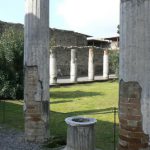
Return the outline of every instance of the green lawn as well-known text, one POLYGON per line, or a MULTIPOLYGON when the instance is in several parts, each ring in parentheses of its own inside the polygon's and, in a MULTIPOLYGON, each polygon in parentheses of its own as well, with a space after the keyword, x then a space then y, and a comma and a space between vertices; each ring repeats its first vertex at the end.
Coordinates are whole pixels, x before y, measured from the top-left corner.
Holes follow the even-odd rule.
MULTIPOLYGON (((70 116, 83 115, 89 117, 93 117, 97 119, 96 130, 96 145, 97 147, 102 149, 103 150, 113 150, 113 107, 118 107, 118 83, 116 82, 104 82, 100 83, 84 84, 79 85, 62 87, 52 88, 50 89, 51 99, 51 103, 50 110, 51 108, 50 123, 50 134, 56 136, 60 136, 65 137, 66 135, 66 125, 64 121, 65 118, 70 116)), ((22 105, 22 101, 14 101, 13 103, 9 101, 9 102, 6 103, 5 110, 6 108, 5 119, 6 125, 17 128, 18 129, 23 129, 23 118, 22 105)), ((2 123, 2 109, 3 104, 1 101, 0 106, 0 120, 2 123)), ((117 122, 118 124, 118 120, 117 118, 117 122)), ((118 130, 117 133, 118 135, 118 130)))

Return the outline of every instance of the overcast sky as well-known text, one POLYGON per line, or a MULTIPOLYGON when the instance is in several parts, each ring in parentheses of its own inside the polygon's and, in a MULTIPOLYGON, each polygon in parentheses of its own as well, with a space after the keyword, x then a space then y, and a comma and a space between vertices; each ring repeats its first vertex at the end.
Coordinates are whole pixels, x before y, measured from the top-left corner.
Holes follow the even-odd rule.
MULTIPOLYGON (((79 32, 97 37, 101 38, 102 37, 106 37, 115 36, 117 31, 117 26, 119 23, 119 1, 121 0, 50 0, 50 26, 54 28, 64 29, 79 32)), ((0 0, 0 20, 9 22, 22 23, 24 22, 24 0, 0 0)))

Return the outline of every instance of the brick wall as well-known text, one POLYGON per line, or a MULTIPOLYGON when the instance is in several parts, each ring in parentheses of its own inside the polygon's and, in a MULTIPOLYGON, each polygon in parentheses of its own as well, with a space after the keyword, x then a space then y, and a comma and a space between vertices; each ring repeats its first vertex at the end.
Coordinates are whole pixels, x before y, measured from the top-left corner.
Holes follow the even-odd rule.
POLYGON ((142 123, 141 104, 141 95, 142 89, 138 83, 136 82, 124 82, 122 79, 120 82, 120 91, 119 100, 120 98, 119 105, 119 118, 120 122, 119 141, 119 150, 148 150, 149 135, 144 134, 142 127, 142 123))

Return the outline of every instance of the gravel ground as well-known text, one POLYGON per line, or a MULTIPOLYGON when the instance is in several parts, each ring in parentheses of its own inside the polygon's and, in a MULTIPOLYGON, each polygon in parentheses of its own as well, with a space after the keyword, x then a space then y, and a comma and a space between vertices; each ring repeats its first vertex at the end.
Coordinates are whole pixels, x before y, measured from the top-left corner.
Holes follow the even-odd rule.
POLYGON ((0 126, 0 150, 40 150, 43 148, 40 148, 40 145, 27 142, 25 142, 23 136, 24 138, 24 136, 23 132, 20 132, 12 129, 8 129, 0 126))

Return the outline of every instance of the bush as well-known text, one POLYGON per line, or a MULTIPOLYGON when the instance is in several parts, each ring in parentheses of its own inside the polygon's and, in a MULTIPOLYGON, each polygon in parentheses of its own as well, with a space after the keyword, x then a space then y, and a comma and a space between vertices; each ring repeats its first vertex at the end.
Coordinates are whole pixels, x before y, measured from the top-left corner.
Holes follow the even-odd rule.
POLYGON ((119 51, 115 50, 117 51, 110 51, 109 55, 110 67, 110 71, 111 73, 115 73, 118 78, 119 74, 119 51))
POLYGON ((3 99, 19 99, 23 98, 23 51, 24 45, 23 32, 16 29, 11 28, 4 32, 0 38, 0 98, 3 99))

